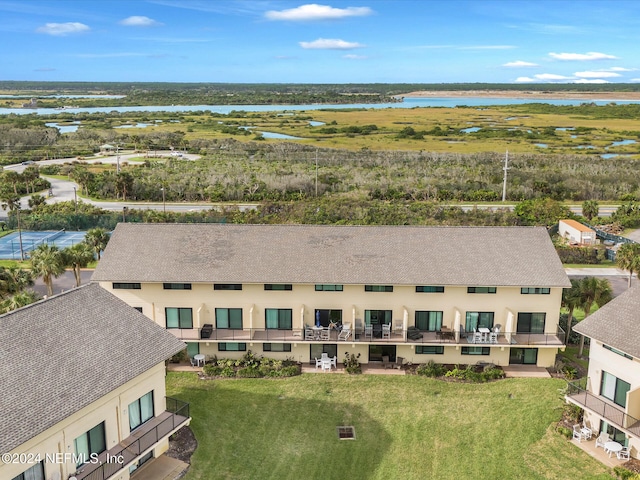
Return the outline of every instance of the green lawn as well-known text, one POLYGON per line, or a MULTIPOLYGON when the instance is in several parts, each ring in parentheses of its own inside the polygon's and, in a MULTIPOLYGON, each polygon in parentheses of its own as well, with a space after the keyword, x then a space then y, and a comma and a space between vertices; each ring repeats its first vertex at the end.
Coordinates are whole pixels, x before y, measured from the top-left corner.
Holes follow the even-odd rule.
POLYGON ((609 478, 609 470, 550 429, 550 425, 559 418, 563 401, 559 393, 565 382, 557 379, 509 379, 487 384, 469 384, 451 383, 415 376, 308 374, 293 378, 272 380, 257 379, 201 381, 193 373, 168 373, 167 395, 190 402, 193 429, 199 445, 192 459, 192 465, 185 479, 275 479, 279 480, 384 479, 524 479, 609 478), (356 441, 337 440, 337 425, 354 425, 356 432, 356 441))

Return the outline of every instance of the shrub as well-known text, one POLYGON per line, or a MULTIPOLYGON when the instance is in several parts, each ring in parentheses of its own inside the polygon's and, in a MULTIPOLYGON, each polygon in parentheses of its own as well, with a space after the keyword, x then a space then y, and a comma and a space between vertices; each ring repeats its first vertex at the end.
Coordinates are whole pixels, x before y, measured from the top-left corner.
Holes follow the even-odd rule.
POLYGON ((243 378, 258 378, 263 376, 261 372, 257 366, 247 366, 242 368, 241 368, 236 372, 236 376, 243 378))
POLYGON ((489 367, 485 368, 481 375, 484 381, 499 379, 504 378, 505 374, 503 370, 494 366, 493 367, 489 367))
POLYGON ((229 366, 224 366, 220 372, 220 376, 227 377, 235 377, 236 373, 233 367, 229 366))
POLYGON ((203 368, 203 373, 207 376, 211 377, 220 375, 222 371, 222 367, 217 365, 218 364, 206 364, 203 368))
POLYGON ((354 354, 350 354, 347 352, 345 352, 345 356, 343 362, 345 367, 345 371, 350 374, 358 374, 362 373, 361 366, 358 359, 360 358, 360 353, 357 354, 357 356, 354 354))
POLYGON ((621 466, 616 466, 613 470, 617 477, 618 478, 622 480, 634 480, 640 478, 640 475, 635 474, 634 472, 625 468, 621 466))
POLYGON ((568 439, 571 439, 573 435, 572 430, 568 428, 561 425, 558 425, 557 430, 558 433, 564 436, 568 439))
POLYGON ((416 374, 425 376, 430 377, 439 377, 445 374, 445 368, 443 365, 435 363, 432 359, 428 363, 420 365, 416 370, 416 374))

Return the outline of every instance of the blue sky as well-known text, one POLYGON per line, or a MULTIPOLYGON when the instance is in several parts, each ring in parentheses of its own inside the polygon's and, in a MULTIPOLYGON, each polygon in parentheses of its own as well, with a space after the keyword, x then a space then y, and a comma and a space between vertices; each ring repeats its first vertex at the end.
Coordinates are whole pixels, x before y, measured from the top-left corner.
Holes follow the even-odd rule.
POLYGON ((0 80, 78 81, 126 81, 289 83, 438 83, 461 82, 532 83, 568 83, 640 82, 640 28, 640 1, 634 0, 493 0, 372 0, 322 1, 317 3, 265 0, 0 0, 0 80))

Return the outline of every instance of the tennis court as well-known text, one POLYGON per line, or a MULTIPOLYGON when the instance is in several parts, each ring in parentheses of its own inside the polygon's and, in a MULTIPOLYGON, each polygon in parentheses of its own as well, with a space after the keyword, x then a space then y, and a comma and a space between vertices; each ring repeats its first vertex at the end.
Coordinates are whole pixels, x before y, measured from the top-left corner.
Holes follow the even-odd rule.
MULTIPOLYGON (((25 254, 25 258, 28 258, 28 253, 42 244, 54 245, 61 249, 79 243, 84 239, 86 232, 68 232, 64 230, 58 231, 22 231, 22 247, 25 254)), ((20 260, 20 241, 18 232, 14 232, 1 238, 0 239, 0 259, 9 259, 20 260)))

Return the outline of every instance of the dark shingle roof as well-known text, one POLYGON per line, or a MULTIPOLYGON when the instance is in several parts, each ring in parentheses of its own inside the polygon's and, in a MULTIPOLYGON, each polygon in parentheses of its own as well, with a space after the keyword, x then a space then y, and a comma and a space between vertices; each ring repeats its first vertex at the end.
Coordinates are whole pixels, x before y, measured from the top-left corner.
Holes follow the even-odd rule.
POLYGON ((0 317, 0 452, 8 452, 178 352, 185 347, 183 343, 140 313, 94 283, 36 303, 0 317))
POLYGON ((546 230, 538 227, 440 227, 276 225, 181 224, 118 224, 91 280, 98 281, 133 282, 307 283, 425 285, 470 285, 566 287, 570 284, 546 230))
POLYGON ((576 325, 574 331, 622 351, 636 358, 640 358, 640 285, 627 290, 576 325))

